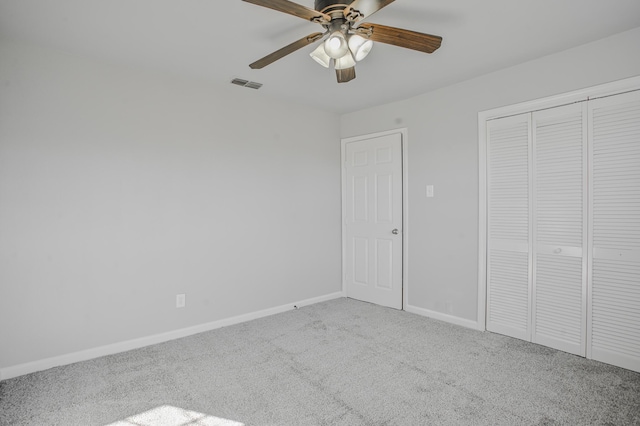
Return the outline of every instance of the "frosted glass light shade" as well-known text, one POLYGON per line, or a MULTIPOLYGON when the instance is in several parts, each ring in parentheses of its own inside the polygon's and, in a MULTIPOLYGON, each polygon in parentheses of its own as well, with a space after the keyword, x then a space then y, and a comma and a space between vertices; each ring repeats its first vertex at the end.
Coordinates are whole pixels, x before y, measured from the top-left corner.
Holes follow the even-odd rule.
POLYGON ((372 41, 361 36, 356 34, 350 36, 348 43, 349 48, 353 54, 356 61, 360 61, 366 57, 372 49, 373 45, 372 41))
POLYGON ((335 64, 335 68, 336 70, 340 70, 350 68, 356 65, 356 61, 354 60, 353 55, 349 52, 347 52, 344 56, 338 59, 336 59, 335 64))
POLYGON ((324 43, 321 43, 310 55, 315 61, 321 65, 326 68, 329 68, 330 64, 331 58, 325 51, 324 43))
POLYGON ((342 57, 348 52, 349 48, 347 41, 344 36, 340 31, 336 31, 325 41, 324 45, 324 49, 327 55, 332 58, 336 60, 342 57))

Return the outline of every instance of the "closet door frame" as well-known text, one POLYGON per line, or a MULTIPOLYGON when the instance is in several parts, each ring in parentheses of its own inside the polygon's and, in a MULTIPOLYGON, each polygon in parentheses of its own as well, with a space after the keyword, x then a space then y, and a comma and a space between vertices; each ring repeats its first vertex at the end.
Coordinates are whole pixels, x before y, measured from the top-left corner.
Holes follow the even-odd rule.
POLYGON ((478 279, 478 294, 477 323, 480 330, 486 331, 487 295, 487 222, 488 217, 487 206, 487 124, 490 120, 552 108, 577 102, 587 101, 590 99, 610 96, 640 89, 640 76, 638 76, 558 95, 485 111, 479 112, 478 116, 479 136, 479 216, 478 279))

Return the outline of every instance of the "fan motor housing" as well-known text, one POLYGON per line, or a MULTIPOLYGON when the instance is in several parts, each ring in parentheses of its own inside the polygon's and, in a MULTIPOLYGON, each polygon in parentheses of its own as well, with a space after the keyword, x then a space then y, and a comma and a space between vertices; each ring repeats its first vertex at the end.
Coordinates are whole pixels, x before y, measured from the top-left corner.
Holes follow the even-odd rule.
POLYGON ((323 11, 329 7, 338 5, 347 6, 351 4, 354 0, 315 0, 315 4, 314 9, 318 11, 323 11))

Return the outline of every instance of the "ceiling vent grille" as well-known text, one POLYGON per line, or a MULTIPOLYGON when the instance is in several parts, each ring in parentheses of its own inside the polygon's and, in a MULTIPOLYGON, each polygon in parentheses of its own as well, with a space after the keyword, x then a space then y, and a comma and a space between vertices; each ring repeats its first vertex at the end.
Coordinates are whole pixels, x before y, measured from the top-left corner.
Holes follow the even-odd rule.
POLYGON ((248 88, 257 89, 262 88, 263 84, 246 80, 237 78, 235 78, 230 82, 233 84, 248 88))

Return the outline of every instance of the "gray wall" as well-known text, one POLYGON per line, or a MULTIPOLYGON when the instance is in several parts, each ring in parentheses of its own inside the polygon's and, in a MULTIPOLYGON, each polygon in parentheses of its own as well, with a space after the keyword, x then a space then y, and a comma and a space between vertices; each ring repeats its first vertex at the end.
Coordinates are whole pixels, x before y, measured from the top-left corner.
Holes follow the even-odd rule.
POLYGON ((197 325, 340 291, 340 138, 405 127, 409 130, 409 304, 425 313, 447 314, 466 322, 477 320, 478 158, 477 115, 479 111, 552 95, 640 74, 640 28, 606 39, 410 99, 339 116, 269 101, 248 90, 232 86, 214 86, 206 82, 189 82, 150 73, 105 65, 59 53, 0 41, 0 369, 7 367, 197 325), (175 309, 175 294, 187 293, 187 309, 175 309), (318 122, 330 123, 322 134, 307 131, 318 122), (436 198, 425 198, 425 185, 435 184, 436 198))
POLYGON ((339 116, 269 101, 251 90, 229 85, 216 87, 206 82, 188 82, 147 72, 114 67, 55 52, 2 41, 0 55, 0 369, 236 316, 341 291, 339 116), (177 293, 187 293, 187 308, 175 309, 177 293), (327 123, 325 132, 309 132, 319 122, 327 123))
POLYGON ((478 112, 503 106, 563 93, 624 78, 640 75, 640 28, 615 36, 409 99, 348 114, 342 115, 341 134, 343 138, 403 127, 408 127, 409 242, 408 305, 435 316, 450 315, 466 322, 477 320, 478 262, 478 112), (435 185, 435 198, 427 199, 425 193, 427 184, 435 185))

